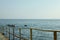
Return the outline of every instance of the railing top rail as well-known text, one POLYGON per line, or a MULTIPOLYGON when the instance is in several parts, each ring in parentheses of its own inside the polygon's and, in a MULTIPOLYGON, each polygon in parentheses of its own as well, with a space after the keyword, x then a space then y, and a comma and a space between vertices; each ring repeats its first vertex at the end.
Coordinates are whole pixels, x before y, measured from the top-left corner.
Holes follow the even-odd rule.
POLYGON ((50 29, 51 30, 46 29, 48 30, 44 29, 34 28, 17 28, 20 29, 28 29, 37 30, 47 32, 60 32, 60 30, 52 30, 50 29))
POLYGON ((48 30, 47 28, 47 30, 35 28, 18 28, 21 29, 29 29, 36 30, 48 32, 60 32, 60 30, 48 30))

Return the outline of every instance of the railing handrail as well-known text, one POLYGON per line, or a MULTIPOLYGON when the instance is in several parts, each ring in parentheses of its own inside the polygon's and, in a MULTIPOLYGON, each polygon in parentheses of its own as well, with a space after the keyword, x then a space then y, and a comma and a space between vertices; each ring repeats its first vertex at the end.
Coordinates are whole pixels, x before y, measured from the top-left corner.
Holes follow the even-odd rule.
POLYGON ((49 29, 51 30, 45 29, 44 31, 44 29, 32 28, 19 28, 22 29, 28 29, 37 30, 41 31, 52 32, 60 32, 60 30, 55 30, 49 29))

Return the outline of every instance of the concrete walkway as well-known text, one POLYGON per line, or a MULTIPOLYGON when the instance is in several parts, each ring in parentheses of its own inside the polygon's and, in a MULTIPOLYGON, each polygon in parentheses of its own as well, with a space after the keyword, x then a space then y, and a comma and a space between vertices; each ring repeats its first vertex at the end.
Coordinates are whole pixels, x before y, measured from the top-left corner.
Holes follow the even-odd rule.
POLYGON ((0 34, 0 40, 8 40, 8 38, 4 37, 4 34, 3 36, 1 32, 0 34))

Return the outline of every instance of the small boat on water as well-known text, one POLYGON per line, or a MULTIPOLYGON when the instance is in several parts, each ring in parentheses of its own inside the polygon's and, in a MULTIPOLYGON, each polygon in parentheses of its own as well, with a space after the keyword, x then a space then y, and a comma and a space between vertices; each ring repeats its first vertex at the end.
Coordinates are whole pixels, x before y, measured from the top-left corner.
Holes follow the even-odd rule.
POLYGON ((26 27, 27 27, 27 25, 23 25, 26 27))
POLYGON ((11 27, 15 27, 15 25, 11 24, 13 25, 9 24, 7 24, 7 26, 11 27))

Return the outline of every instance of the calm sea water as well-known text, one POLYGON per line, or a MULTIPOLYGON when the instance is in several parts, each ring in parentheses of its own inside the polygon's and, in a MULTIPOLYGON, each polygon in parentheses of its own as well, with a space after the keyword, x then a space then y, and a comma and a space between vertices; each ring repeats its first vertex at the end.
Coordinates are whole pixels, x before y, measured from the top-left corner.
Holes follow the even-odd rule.
MULTIPOLYGON (((60 19, 0 19, 0 25, 15 24, 16 25, 16 27, 21 27, 21 28, 30 28, 33 27, 33 28, 47 29, 47 30, 60 30, 60 19), (24 25, 27 25, 27 27, 24 27, 24 25)), ((36 31, 36 30, 33 30, 33 40, 53 40, 53 33, 52 32, 42 32, 42 31, 36 31), (34 35, 35 35, 35 36, 34 35)), ((25 38, 27 36, 29 38, 28 35, 29 35, 29 30, 22 30, 23 32, 22 33, 24 33, 25 35, 24 35, 25 38), (28 35, 25 34, 28 34, 28 35)), ((59 40, 60 37, 60 34, 58 33, 58 40, 59 40)), ((17 32, 17 31, 16 32, 17 32)), ((22 36, 23 36, 23 35, 22 36)), ((16 40, 17 40, 17 39, 16 40)))
POLYGON ((22 27, 25 25, 28 25, 28 27, 40 28, 44 29, 42 28, 47 29, 60 29, 60 20, 58 19, 0 19, 0 25, 12 24, 16 24, 14 25, 22 27))

